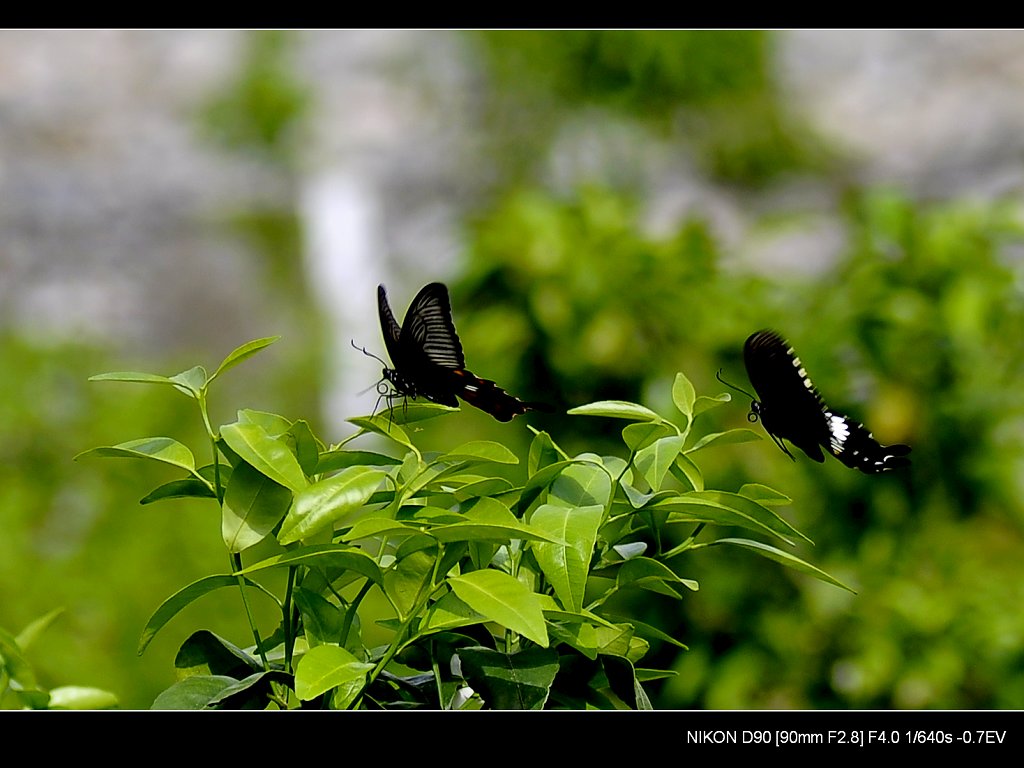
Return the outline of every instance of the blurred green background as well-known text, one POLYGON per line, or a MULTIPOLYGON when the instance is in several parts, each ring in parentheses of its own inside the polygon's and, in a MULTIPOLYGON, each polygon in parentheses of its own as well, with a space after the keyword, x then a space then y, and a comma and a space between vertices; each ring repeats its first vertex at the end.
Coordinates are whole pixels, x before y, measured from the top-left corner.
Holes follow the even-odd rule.
MULTIPOLYGON (((244 406, 308 419, 319 436, 335 442, 353 431, 343 419, 371 411, 380 366, 349 347, 349 339, 383 355, 372 291, 383 280, 399 316, 423 282, 448 281, 469 368, 525 399, 543 399, 565 408, 605 397, 636 400, 668 413, 673 373, 683 370, 702 395, 722 392, 714 372, 743 387, 742 340, 759 327, 774 327, 790 338, 829 404, 866 422, 880 440, 913 445, 911 470, 867 478, 835 462, 791 461, 768 441, 711 449, 698 459, 710 487, 733 490, 748 482, 766 483, 795 499, 784 514, 816 543, 799 554, 858 590, 854 596, 739 551, 701 549, 680 565, 702 588, 680 603, 651 594, 631 608, 690 647, 655 647, 644 665, 673 668, 678 674, 651 687, 656 708, 1024 708, 1024 261, 1024 146, 1019 141, 1021 33, 723 32, 2 32, 10 83, 0 94, 0 126, 6 127, 0 334, 0 626, 13 632, 56 607, 65 611, 28 653, 44 686, 89 685, 114 691, 125 708, 145 708, 173 679, 173 653, 192 630, 203 626, 244 646, 250 639, 235 593, 214 594, 186 609, 139 658, 134 652, 145 621, 164 598, 195 579, 228 568, 216 506, 178 500, 142 507, 137 501, 168 476, 163 468, 71 459, 82 450, 151 435, 171 435, 203 451, 201 426, 187 399, 167 390, 85 381, 106 369, 169 373, 218 360, 243 341, 277 333, 282 340, 220 381, 212 409, 223 424, 244 406)), ((504 426, 469 407, 419 436, 428 450, 479 437, 525 449, 531 422, 570 451, 615 451, 620 424, 538 413, 504 426)), ((704 415, 702 433, 746 425, 743 396, 704 415)))

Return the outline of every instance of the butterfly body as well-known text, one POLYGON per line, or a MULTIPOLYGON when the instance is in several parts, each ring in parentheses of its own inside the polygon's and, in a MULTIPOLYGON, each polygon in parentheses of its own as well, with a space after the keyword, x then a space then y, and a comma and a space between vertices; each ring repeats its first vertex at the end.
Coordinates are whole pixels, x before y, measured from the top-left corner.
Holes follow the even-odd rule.
POLYGON ((394 368, 383 368, 383 376, 395 390, 388 397, 401 396, 415 398, 422 396, 430 401, 457 408, 459 397, 504 422, 531 409, 547 409, 543 404, 523 402, 503 390, 492 381, 479 378, 466 369, 462 347, 453 323, 448 289, 441 283, 430 283, 422 288, 411 303, 402 325, 398 324, 388 303, 384 285, 378 286, 378 307, 382 333, 394 368))
POLYGON ((810 458, 818 462, 824 462, 823 448, 847 466, 869 474, 873 474, 908 465, 909 446, 898 444, 883 447, 861 423, 832 409, 825 403, 793 349, 781 336, 771 330, 763 330, 749 336, 744 346, 744 360, 750 380, 760 400, 754 400, 750 406, 754 420, 759 417, 765 429, 782 450, 792 457, 781 440, 787 440, 800 449, 810 458))

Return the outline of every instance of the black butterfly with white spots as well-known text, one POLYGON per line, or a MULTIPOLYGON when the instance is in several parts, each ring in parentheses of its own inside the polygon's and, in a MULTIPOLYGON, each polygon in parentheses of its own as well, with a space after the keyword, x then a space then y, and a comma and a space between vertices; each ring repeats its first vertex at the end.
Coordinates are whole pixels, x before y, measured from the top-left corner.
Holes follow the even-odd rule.
POLYGON ((452 407, 458 407, 457 396, 504 423, 529 410, 552 410, 543 403, 522 402, 499 387, 492 381, 479 378, 465 368, 463 349, 454 326, 448 290, 444 284, 437 282, 424 286, 412 301, 400 327, 388 303, 385 287, 378 285, 378 308, 382 332, 393 367, 384 367, 383 376, 394 388, 388 399, 400 396, 415 398, 422 396, 431 401, 452 407))
POLYGON ((793 458, 781 440, 785 438, 816 462, 824 462, 823 447, 845 465, 868 474, 874 474, 909 465, 910 446, 899 444, 882 446, 862 424, 830 408, 823 400, 791 346, 773 330, 761 330, 751 335, 744 344, 744 362, 751 382, 761 401, 754 400, 751 405, 751 421, 760 419, 766 431, 786 454, 793 458))

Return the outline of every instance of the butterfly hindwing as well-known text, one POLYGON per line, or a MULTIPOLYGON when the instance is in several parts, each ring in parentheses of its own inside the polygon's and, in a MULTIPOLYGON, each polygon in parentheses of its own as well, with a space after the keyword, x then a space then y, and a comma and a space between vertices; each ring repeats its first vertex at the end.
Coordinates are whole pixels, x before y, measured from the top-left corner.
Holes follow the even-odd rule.
POLYGON ((767 329, 750 335, 744 346, 744 359, 750 380, 760 400, 752 405, 753 410, 760 418, 766 430, 785 451, 782 438, 790 441, 816 462, 824 461, 822 446, 847 466, 871 474, 910 464, 906 456, 910 448, 901 444, 882 446, 863 425, 849 417, 832 410, 823 400, 791 346, 778 334, 767 329))
POLYGON ((830 440, 829 451, 846 466, 871 474, 909 465, 910 461, 906 456, 910 451, 910 446, 899 444, 882 446, 863 425, 849 417, 831 412, 826 412, 830 427, 830 440))
POLYGON ((507 422, 517 415, 523 414, 532 409, 547 410, 547 406, 537 403, 522 402, 499 387, 492 381, 479 378, 467 371, 461 370, 454 372, 460 381, 459 396, 472 405, 490 414, 499 421, 507 422))

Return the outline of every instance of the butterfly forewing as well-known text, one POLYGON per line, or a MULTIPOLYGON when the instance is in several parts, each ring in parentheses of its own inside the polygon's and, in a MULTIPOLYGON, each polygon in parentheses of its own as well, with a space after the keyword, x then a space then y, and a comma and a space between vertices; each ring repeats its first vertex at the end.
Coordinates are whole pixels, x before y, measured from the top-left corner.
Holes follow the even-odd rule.
POLYGON ((401 329, 394 316, 387 299, 386 291, 383 285, 378 285, 378 308, 381 327, 388 353, 394 366, 400 366, 401 352, 400 343, 401 329))
POLYGON ((401 332, 401 343, 408 350, 423 353, 433 364, 450 369, 463 369, 465 365, 463 350, 453 323, 449 296, 446 286, 440 283, 431 283, 420 290, 407 311, 401 332))
POLYGON ((799 360, 785 341, 772 331, 761 331, 750 336, 744 345, 744 359, 750 380, 760 399, 759 414, 765 428, 771 435, 789 440, 815 461, 822 462, 824 458, 819 446, 825 443, 829 436, 822 400, 799 360))

